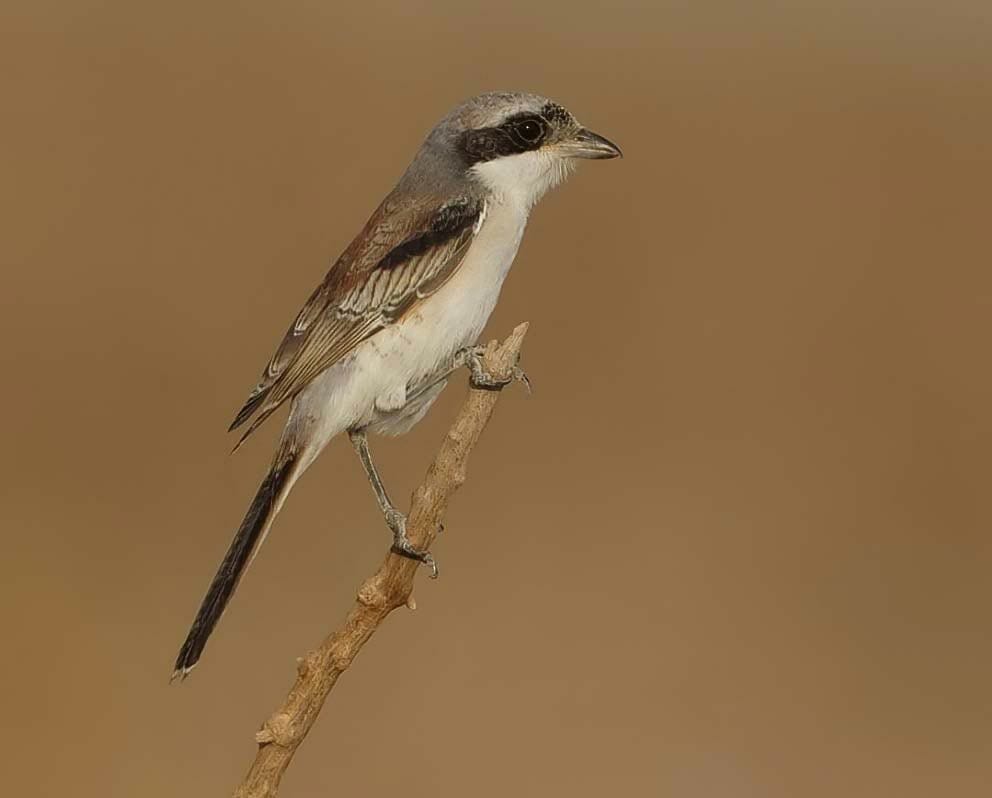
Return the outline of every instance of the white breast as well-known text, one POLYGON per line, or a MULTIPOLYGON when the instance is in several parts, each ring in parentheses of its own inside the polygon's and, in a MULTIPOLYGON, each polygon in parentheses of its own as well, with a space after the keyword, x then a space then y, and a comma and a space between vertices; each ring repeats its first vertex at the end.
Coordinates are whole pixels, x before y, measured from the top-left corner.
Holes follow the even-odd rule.
MULTIPOLYGON (((460 267, 447 283, 400 322, 378 333, 358 346, 352 356, 328 369, 314 380, 299 396, 293 407, 292 420, 305 423, 314 435, 317 450, 310 454, 313 458, 330 438, 349 428, 366 425, 404 406, 407 386, 425 380, 442 369, 458 349, 476 342, 496 303, 502 284, 517 252, 526 224, 529 206, 509 199, 487 201, 481 226, 460 267)), ((422 407, 417 418, 428 408, 422 407)))

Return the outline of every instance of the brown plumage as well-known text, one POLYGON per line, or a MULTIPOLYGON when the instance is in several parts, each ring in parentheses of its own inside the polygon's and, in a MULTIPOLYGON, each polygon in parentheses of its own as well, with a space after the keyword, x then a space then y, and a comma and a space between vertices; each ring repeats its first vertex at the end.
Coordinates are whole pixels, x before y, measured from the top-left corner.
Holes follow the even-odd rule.
POLYGON ((245 423, 257 411, 258 415, 236 445, 235 449, 283 403, 303 389, 316 375, 343 358, 361 342, 399 319, 420 301, 434 293, 455 273, 467 250, 484 212, 484 201, 462 198, 441 205, 428 203, 400 208, 388 199, 375 211, 362 232, 339 258, 297 316, 257 384, 230 426, 231 431, 245 423))

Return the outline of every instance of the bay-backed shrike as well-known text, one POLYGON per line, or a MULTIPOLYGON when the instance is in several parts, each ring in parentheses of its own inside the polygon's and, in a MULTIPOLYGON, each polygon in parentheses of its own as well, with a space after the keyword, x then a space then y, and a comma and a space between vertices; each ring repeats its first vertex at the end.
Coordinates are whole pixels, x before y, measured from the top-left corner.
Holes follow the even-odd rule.
POLYGON ((565 108, 543 97, 525 93, 489 93, 460 104, 433 129, 400 180, 303 306, 230 428, 235 430, 254 416, 241 442, 284 402, 290 400, 290 410, 274 459, 203 601, 177 659, 174 676, 184 676, 194 667, 246 568, 264 538, 293 484, 334 436, 348 431, 393 535, 393 552, 436 566, 429 553, 416 550, 406 538, 404 515, 394 508, 373 465, 365 433, 403 434, 423 417, 459 364, 471 367, 473 385, 497 387, 482 367, 475 344, 495 305, 505 277, 516 254, 532 207, 544 194, 567 176, 576 160, 613 158, 621 154, 618 146, 581 126, 565 108))

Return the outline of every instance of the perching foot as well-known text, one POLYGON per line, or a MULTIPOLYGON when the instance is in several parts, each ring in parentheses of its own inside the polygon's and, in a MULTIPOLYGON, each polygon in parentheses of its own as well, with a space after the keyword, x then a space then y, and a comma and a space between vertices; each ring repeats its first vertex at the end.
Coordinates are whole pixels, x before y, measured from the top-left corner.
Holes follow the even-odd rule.
POLYGON ((393 543, 390 550, 397 555, 421 562, 431 568, 430 578, 436 579, 439 573, 437 564, 430 552, 416 549, 406 535, 406 517, 396 509, 386 514, 386 520, 393 534, 393 543))
POLYGON ((527 390, 529 395, 532 391, 531 382, 523 369, 517 365, 515 365, 510 376, 505 378, 497 378, 485 369, 482 359, 486 347, 478 346, 470 346, 458 351, 455 357, 455 362, 465 365, 470 371, 470 385, 474 388, 484 390, 500 390, 510 383, 517 381, 522 382, 527 390))

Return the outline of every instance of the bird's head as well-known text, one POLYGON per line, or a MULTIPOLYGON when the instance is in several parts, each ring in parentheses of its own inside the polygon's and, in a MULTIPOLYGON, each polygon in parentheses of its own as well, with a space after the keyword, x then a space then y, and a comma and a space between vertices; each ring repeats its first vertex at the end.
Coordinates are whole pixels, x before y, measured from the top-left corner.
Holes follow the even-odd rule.
POLYGON ((563 106, 539 95, 501 92, 480 95, 461 104, 439 123, 428 139, 428 144, 444 148, 469 177, 481 183, 492 193, 531 205, 568 175, 577 159, 610 159, 621 155, 620 148, 607 139, 585 128, 563 106))

